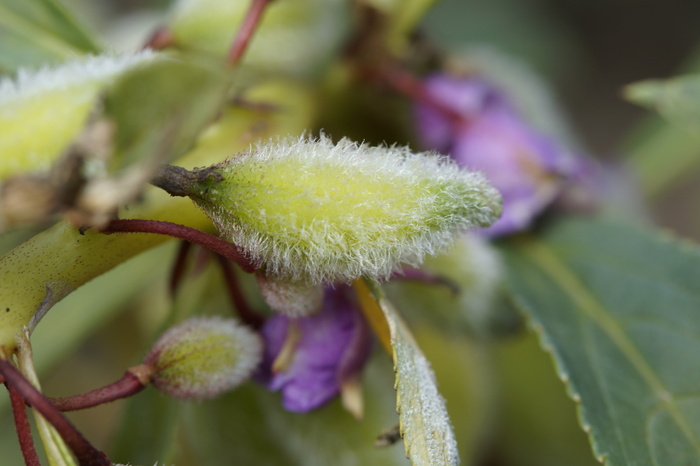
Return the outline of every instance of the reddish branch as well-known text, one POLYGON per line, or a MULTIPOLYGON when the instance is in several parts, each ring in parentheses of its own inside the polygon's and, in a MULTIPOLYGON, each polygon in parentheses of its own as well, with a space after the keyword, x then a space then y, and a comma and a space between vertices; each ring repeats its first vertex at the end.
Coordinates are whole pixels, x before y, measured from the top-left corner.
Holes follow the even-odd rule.
POLYGON ((187 257, 188 258, 192 243, 185 241, 181 241, 175 261, 172 267, 168 285, 170 296, 174 297, 178 287, 181 282, 184 275, 187 257))
POLYGON ((224 257, 217 255, 217 259, 220 263, 226 286, 227 291, 232 302, 237 311, 239 316, 243 322, 256 329, 261 327, 265 319, 251 308, 242 291, 234 271, 229 261, 224 257))
POLYGON ((41 466, 33 441, 31 430, 27 414, 24 400, 19 392, 11 385, 5 384, 9 392, 10 396, 16 431, 26 466, 41 466))
POLYGON ((101 232, 106 234, 119 233, 147 233, 167 235, 200 245, 235 262, 246 272, 251 273, 255 271, 257 267, 245 254, 239 247, 220 238, 193 228, 169 222, 152 220, 130 219, 117 219, 110 222, 101 232))
POLYGON ((56 430, 74 454, 81 466, 108 466, 112 464, 105 454, 93 447, 59 410, 40 392, 8 361, 0 358, 0 371, 9 387, 17 390, 23 400, 38 411, 56 430))
POLYGON ((59 398, 50 398, 50 401, 61 411, 71 411, 89 408, 131 396, 141 391, 147 386, 150 372, 146 366, 137 366, 126 371, 121 379, 111 384, 101 388, 96 389, 86 393, 72 396, 59 398))
POLYGON ((432 96, 426 89, 424 83, 409 73, 396 66, 385 66, 379 71, 375 73, 364 71, 371 76, 373 74, 397 92, 406 96, 415 101, 420 102, 432 108, 443 115, 450 120, 452 124, 460 126, 469 124, 469 119, 464 115, 432 96))
POLYGON ((165 27, 159 28, 153 33, 144 46, 144 48, 150 48, 154 50, 161 50, 169 46, 173 45, 174 41, 173 36, 171 31, 165 27))
POLYGON ((251 5, 240 27, 229 51, 227 61, 230 66, 235 66, 240 62, 247 48, 250 41, 262 18, 263 13, 272 0, 252 0, 251 5))
POLYGON ((452 280, 444 276, 431 273, 421 269, 411 268, 406 267, 398 273, 393 275, 392 279, 396 280, 413 281, 428 284, 444 286, 454 294, 460 294, 460 287, 452 280))
MULTIPOLYGON (((228 258, 218 254, 212 254, 217 260, 221 268, 225 283, 226 290, 233 305, 242 321, 254 328, 260 328, 264 322, 264 318, 252 309, 244 295, 239 284, 233 268, 228 258)), ((183 241, 177 255, 170 278, 169 289, 171 296, 174 296, 184 274, 186 260, 191 250, 191 243, 183 241)))

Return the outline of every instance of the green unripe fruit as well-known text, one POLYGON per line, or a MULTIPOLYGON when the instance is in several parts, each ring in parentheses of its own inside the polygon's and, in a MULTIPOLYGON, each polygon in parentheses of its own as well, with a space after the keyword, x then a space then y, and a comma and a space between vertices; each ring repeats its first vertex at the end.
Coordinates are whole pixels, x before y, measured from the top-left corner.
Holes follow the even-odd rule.
POLYGON ((218 175, 202 179, 189 188, 189 195, 215 223, 225 238, 243 248, 252 258, 263 265, 268 276, 285 280, 315 283, 352 280, 363 275, 386 278, 403 264, 419 265, 426 254, 433 254, 452 241, 455 231, 472 227, 490 225, 500 214, 500 196, 482 175, 461 170, 445 157, 424 153, 416 154, 404 147, 368 147, 343 139, 335 146, 326 136, 318 139, 289 139, 267 144, 209 168, 218 175))
POLYGON ((58 67, 42 69, 36 72, 20 71, 15 79, 5 78, 0 80, 0 152, 0 180, 18 174, 45 169, 70 145, 85 124, 95 104, 99 93, 126 71, 153 59, 156 55, 148 50, 134 55, 116 56, 96 56, 68 62, 58 67))
POLYGON ((233 320, 216 317, 200 317, 190 319, 167 331, 156 343, 144 361, 153 371, 151 381, 155 387, 172 397, 182 399, 201 399, 214 397, 239 385, 248 379, 259 362, 262 354, 262 344, 258 336, 247 328, 240 325, 233 320))

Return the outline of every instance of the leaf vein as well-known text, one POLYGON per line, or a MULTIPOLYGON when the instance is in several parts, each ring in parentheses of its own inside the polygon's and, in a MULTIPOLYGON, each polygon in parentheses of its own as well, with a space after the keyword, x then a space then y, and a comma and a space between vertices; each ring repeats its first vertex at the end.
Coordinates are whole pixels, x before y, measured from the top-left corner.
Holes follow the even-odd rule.
POLYGON ((590 291, 577 275, 568 268, 548 246, 533 239, 528 241, 522 249, 527 256, 555 283, 568 293, 576 307, 601 329, 627 358, 631 364, 650 388, 661 404, 667 408, 670 415, 696 451, 700 454, 700 440, 696 437, 683 413, 679 408, 670 392, 645 359, 639 350, 626 334, 620 324, 611 317, 609 312, 590 291))

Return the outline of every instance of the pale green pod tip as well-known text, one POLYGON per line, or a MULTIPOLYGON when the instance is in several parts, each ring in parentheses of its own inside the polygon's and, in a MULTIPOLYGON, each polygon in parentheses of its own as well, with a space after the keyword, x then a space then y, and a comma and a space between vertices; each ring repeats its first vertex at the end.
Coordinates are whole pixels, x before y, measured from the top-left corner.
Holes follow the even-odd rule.
POLYGON ((261 145, 211 168, 222 175, 223 182, 210 178, 194 185, 189 196, 211 217, 225 238, 243 248, 255 260, 263 264, 267 275, 285 280, 316 283, 352 280, 364 275, 377 278, 387 278, 403 264, 418 266, 427 254, 435 254, 452 241, 455 232, 469 228, 489 226, 501 213, 501 196, 481 174, 463 170, 447 158, 433 153, 413 153, 406 147, 373 147, 343 139, 336 145, 326 136, 315 139, 285 139, 261 145))
POLYGON ((123 72, 154 59, 158 55, 148 49, 131 55, 103 55, 80 58, 55 67, 49 67, 33 71, 19 70, 15 77, 0 78, 0 151, 3 155, 0 164, 0 181, 12 175, 45 169, 54 161, 73 140, 84 126, 100 92, 123 72))
POLYGON ((235 320, 218 317, 195 317, 187 320, 167 331, 155 344, 144 361, 153 371, 152 382, 155 387, 172 397, 180 399, 204 399, 214 397, 239 385, 248 379, 260 361, 262 350, 262 344, 259 337, 246 327, 240 325, 235 320))

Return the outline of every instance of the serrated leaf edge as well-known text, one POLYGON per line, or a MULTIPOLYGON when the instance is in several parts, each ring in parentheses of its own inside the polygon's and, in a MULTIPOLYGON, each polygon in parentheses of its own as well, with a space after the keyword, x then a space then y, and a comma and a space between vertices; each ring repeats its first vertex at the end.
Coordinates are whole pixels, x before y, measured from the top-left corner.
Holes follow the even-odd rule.
MULTIPOLYGON (((356 289, 368 294, 373 298, 386 319, 391 336, 392 355, 394 363, 394 370, 396 374, 395 388, 397 392, 397 410, 399 414, 401 434, 404 440, 405 448, 407 456, 414 465, 434 464, 447 465, 459 465, 459 456, 456 445, 456 441, 445 405, 445 401, 438 391, 436 379, 428 361, 420 350, 411 332, 398 314, 386 299, 377 283, 368 279, 356 281, 356 289), (431 406, 420 411, 439 411, 448 426, 439 433, 444 436, 443 443, 447 445, 444 449, 444 456, 447 462, 434 463, 432 458, 427 458, 430 463, 425 463, 414 454, 414 442, 410 436, 406 439, 404 428, 404 419, 405 413, 401 412, 402 399, 399 384, 399 375, 397 343, 399 334, 406 345, 415 352, 415 357, 411 360, 420 372, 424 374, 429 381, 429 387, 425 387, 431 392, 431 406)), ((426 444, 422 447, 430 452, 429 440, 426 439, 426 444)))
MULTIPOLYGON (((578 278, 569 271, 545 244, 530 237, 522 240, 519 249, 531 259, 532 263, 539 266, 540 270, 554 282, 561 286, 584 313, 606 334, 622 353, 628 357, 632 365, 649 386, 661 405, 665 407, 694 449, 700 454, 700 439, 696 438, 681 411, 675 403, 673 394, 665 388, 663 383, 648 365, 633 343, 625 335, 617 323, 608 317, 599 301, 588 292, 578 278)), ((576 404, 580 423, 585 433, 589 436, 596 459, 602 463, 606 463, 607 457, 592 435, 592 427, 587 421, 586 413, 579 394, 570 382, 563 362, 550 342, 543 325, 539 321, 534 313, 529 311, 529 307, 517 296, 513 296, 514 303, 528 316, 531 328, 538 334, 542 348, 552 356, 558 376, 566 386, 567 393, 576 404)), ((660 238, 670 243, 674 242, 669 238, 660 238)))

